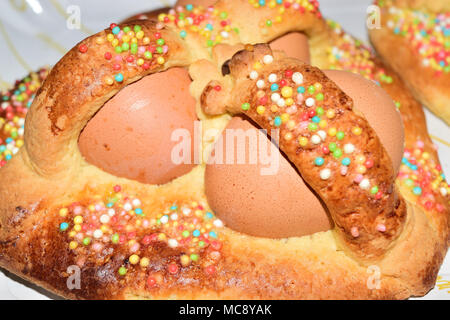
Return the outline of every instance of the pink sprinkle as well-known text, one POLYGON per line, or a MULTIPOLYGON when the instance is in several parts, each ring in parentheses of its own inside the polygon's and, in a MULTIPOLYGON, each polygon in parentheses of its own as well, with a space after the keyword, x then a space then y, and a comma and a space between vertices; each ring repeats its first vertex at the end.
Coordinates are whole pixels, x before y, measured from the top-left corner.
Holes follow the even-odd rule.
POLYGON ((98 252, 102 250, 103 246, 103 245, 99 243, 95 243, 92 247, 94 251, 98 252))
POLYGON ((286 112, 289 114, 295 114, 298 110, 297 106, 295 105, 292 106, 286 109, 286 112))
POLYGON ((347 174, 348 170, 349 169, 345 166, 342 166, 340 171, 341 175, 345 176, 347 174))
POLYGON ((416 144, 418 148, 423 148, 424 146, 424 142, 420 140, 416 142, 416 144))
POLYGON ((167 53, 169 48, 167 47, 169 46, 165 45, 163 47, 163 53, 167 53))
POLYGON ((147 228, 149 225, 149 221, 145 219, 146 220, 143 220, 142 224, 144 228, 147 228))
POLYGON ((74 209, 74 214, 81 214, 82 210, 82 207, 80 206, 76 206, 74 209))
POLYGON ((159 30, 163 29, 164 25, 163 23, 159 22, 158 22, 156 26, 156 29, 159 30))
POLYGON ((363 175, 359 174, 355 176, 354 182, 356 183, 360 183, 363 179, 363 175))
POLYGON ((146 50, 145 46, 140 46, 138 49, 138 53, 143 54, 144 54, 146 50))
POLYGON ((299 93, 297 96, 298 103, 300 104, 304 101, 304 97, 303 94, 299 93))
POLYGON ((308 128, 308 124, 310 124, 306 121, 302 121, 301 123, 300 121, 299 127, 302 131, 303 130, 308 128))
POLYGON ((359 231, 357 227, 352 227, 351 229, 351 233, 354 238, 360 237, 359 236, 359 231))
POLYGON ((137 243, 133 244, 130 248, 130 252, 131 252, 133 253, 138 251, 140 247, 139 243, 137 243))
POLYGON ((381 232, 385 232, 386 230, 386 226, 383 224, 378 224, 376 228, 377 230, 381 232))

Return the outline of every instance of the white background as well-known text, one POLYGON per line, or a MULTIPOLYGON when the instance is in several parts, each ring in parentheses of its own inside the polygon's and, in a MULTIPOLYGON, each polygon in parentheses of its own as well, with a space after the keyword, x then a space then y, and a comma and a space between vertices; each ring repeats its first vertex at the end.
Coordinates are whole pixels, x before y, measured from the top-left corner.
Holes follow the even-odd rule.
MULTIPOLYGON (((135 14, 173 4, 174 0, 123 0, 117 1, 103 0, 0 0, 0 89, 4 89, 15 80, 24 77, 30 70, 35 70, 45 65, 52 65, 59 60, 64 53, 91 33, 102 30, 112 22, 117 22, 135 14), (78 5, 81 10, 82 30, 69 30, 66 25, 66 9, 72 5, 78 5)), ((367 34, 365 28, 365 12, 372 0, 320 0, 321 10, 325 16, 337 21, 349 32, 363 40, 367 41, 367 34)), ((9 274, 6 275, 0 271, 0 299, 45 299, 56 297, 9 274)), ((450 177, 450 129, 445 123, 426 111, 427 120, 430 132, 438 148, 444 170, 450 177)), ((424 298, 450 299, 450 289, 441 290, 435 289, 424 298)), ((450 258, 448 257, 442 268, 440 274, 445 280, 450 280, 450 258)))

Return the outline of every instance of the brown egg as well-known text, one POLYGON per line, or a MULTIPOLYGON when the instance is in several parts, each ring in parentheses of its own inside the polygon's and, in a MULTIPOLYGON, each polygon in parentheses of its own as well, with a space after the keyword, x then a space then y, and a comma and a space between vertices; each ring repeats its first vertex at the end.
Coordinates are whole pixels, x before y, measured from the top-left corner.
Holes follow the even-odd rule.
MULTIPOLYGON (((234 155, 245 154, 246 158, 245 164, 212 164, 206 166, 205 186, 208 203, 214 211, 224 222, 226 226, 234 230, 255 236, 274 238, 280 238, 294 236, 300 236, 330 229, 331 224, 327 214, 318 197, 312 193, 294 167, 267 138, 252 123, 239 117, 234 117, 228 125, 227 129, 240 129, 253 131, 269 148, 270 152, 264 152, 264 148, 258 147, 258 153, 261 149, 262 154, 270 154, 274 164, 277 159, 279 164, 278 169, 269 175, 262 175, 261 169, 271 167, 259 155, 257 163, 252 165, 248 158, 251 153, 249 147, 255 148, 255 144, 249 145, 249 143, 241 144, 235 141, 234 155)), ((222 136, 224 155, 228 140, 224 131, 222 136)))
MULTIPOLYGON (((197 119, 195 111, 195 99, 190 95, 189 90, 191 80, 187 71, 182 68, 172 68, 167 71, 150 75, 122 89, 118 94, 105 104, 101 110, 89 121, 79 138, 79 149, 87 161, 112 174, 150 184, 163 184, 189 172, 193 168, 194 164, 175 164, 171 158, 172 149, 179 141, 170 141, 173 130, 181 128, 188 130, 193 140, 194 123, 197 119)), ((193 143, 191 143, 191 160, 193 152, 193 143)))
POLYGON ((285 35, 271 42, 270 45, 273 50, 280 50, 286 52, 287 56, 295 58, 309 64, 310 62, 310 57, 309 44, 308 39, 306 35, 300 32, 293 32, 285 35))
MULTIPOLYGON (((261 168, 268 166, 260 163, 250 164, 248 156, 259 144, 251 146, 247 143, 234 148, 234 155, 237 149, 246 155, 246 164, 209 164, 206 168, 205 183, 206 193, 210 206, 229 228, 249 235, 273 238, 280 238, 306 235, 330 229, 331 225, 325 208, 319 199, 305 183, 294 167, 284 158, 276 148, 272 149, 272 153, 277 153, 280 158, 280 163, 278 173, 274 175, 261 175, 261 168)), ((360 76, 345 72, 333 71, 326 71, 327 75, 352 97, 356 108, 363 112, 377 133, 394 162, 395 170, 399 169, 403 148, 403 129, 401 119, 391 99, 381 88, 360 76)), ((233 118, 226 129, 252 129, 256 131, 256 127, 251 123, 240 118, 233 118)), ((226 148, 226 133, 220 138, 226 148)))
POLYGON ((404 149, 404 130, 401 118, 391 97, 381 87, 357 74, 344 71, 328 70, 324 73, 353 99, 355 108, 362 112, 382 142, 392 161, 396 176, 400 167, 404 149))

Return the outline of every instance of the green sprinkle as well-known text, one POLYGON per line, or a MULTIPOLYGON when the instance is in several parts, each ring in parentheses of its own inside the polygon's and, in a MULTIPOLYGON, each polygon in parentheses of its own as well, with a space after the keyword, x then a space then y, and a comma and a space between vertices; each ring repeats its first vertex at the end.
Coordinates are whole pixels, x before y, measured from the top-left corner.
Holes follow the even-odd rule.
POLYGON ((243 103, 241 107, 243 108, 241 109, 245 111, 249 110, 250 106, 250 104, 248 103, 243 103))
POLYGON ((345 133, 341 131, 337 132, 336 136, 338 140, 343 140, 345 136, 345 133))
POLYGON ((119 275, 124 276, 125 274, 126 276, 127 270, 126 268, 122 266, 123 267, 120 267, 118 271, 119 275))

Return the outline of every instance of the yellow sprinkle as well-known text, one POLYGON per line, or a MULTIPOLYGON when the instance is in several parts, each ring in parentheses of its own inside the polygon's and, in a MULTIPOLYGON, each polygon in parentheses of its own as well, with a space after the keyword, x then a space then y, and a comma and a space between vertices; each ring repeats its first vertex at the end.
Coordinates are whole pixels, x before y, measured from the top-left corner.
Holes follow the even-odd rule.
POLYGON ((262 64, 259 62, 255 62, 253 66, 254 69, 256 70, 260 70, 262 68, 262 64))
POLYGON ((256 110, 259 115, 265 114, 264 113, 266 109, 264 106, 258 106, 256 110))
POLYGON ((292 87, 291 87, 286 86, 282 88, 281 93, 284 98, 288 98, 292 97, 293 93, 293 91, 292 87))
POLYGON ((335 117, 335 111, 333 109, 329 109, 328 111, 327 109, 326 116, 330 119, 331 119, 335 117))
POLYGON ((356 158, 356 162, 359 164, 361 164, 365 162, 366 161, 366 157, 363 155, 358 155, 356 158))
POLYGON ((71 238, 75 237, 76 233, 75 231, 70 231, 69 234, 70 239, 71 238))
POLYGON ((188 266, 190 263, 190 259, 188 255, 183 255, 180 257, 180 261, 183 266, 188 266))
POLYGON ((138 255, 134 254, 133 255, 129 257, 129 262, 134 265, 138 263, 140 261, 140 257, 138 255))
POLYGON ((123 42, 128 43, 130 41, 130 37, 128 35, 124 35, 122 38, 122 40, 123 42))
POLYGON ((114 82, 112 78, 110 77, 106 77, 105 76, 104 81, 107 85, 112 85, 114 82))
POLYGON ((109 231, 109 227, 106 225, 102 225, 100 228, 100 229, 103 233, 107 233, 109 231))
POLYGON ((150 39, 148 37, 144 37, 143 40, 143 44, 146 45, 150 43, 150 39))
POLYGON ((114 38, 113 34, 108 34, 107 36, 107 40, 110 42, 114 40, 114 38))
POLYGON ((68 209, 66 208, 62 208, 61 210, 60 208, 59 215, 62 217, 66 217, 68 213, 68 209))
POLYGON ((357 172, 361 174, 367 173, 366 172, 367 170, 365 166, 358 166, 357 168, 357 172))
POLYGON ((144 33, 141 29, 141 31, 138 31, 136 34, 136 38, 139 39, 143 39, 144 35, 144 33))
POLYGON ((328 124, 326 120, 321 120, 319 123, 319 127, 323 129, 324 128, 326 128, 328 124))
POLYGON ((145 257, 141 259, 140 262, 140 266, 145 268, 146 267, 150 264, 150 260, 147 258, 145 257))
POLYGON ((104 43, 104 38, 102 37, 97 37, 96 39, 96 43, 99 44, 99 45, 104 43))
POLYGON ((362 133, 362 129, 359 127, 353 127, 352 129, 352 133, 356 135, 360 135, 362 133))
POLYGON ((337 129, 333 127, 334 128, 330 128, 328 131, 328 134, 331 136, 335 136, 337 133, 337 129))
POLYGON ((113 44, 111 45, 115 47, 119 44, 119 40, 118 39, 114 39, 115 40, 112 40, 111 44, 113 44))
POLYGON ((74 217, 74 223, 77 224, 82 224, 83 222, 83 217, 78 215, 79 216, 74 217))
POLYGON ((305 137, 299 137, 299 144, 302 146, 306 146, 308 143, 308 139, 305 137))
POLYGON ((75 225, 73 229, 77 232, 81 231, 81 225, 77 224, 78 225, 75 225))
POLYGON ((137 60, 137 64, 140 66, 144 64, 144 59, 140 58, 137 60))
POLYGON ((289 129, 294 129, 296 125, 296 122, 293 120, 289 120, 287 123, 288 130, 289 129))
POLYGON ((288 113, 284 113, 281 115, 281 119, 283 123, 287 122, 290 118, 290 115, 288 113))
POLYGON ((164 233, 160 233, 158 236, 158 239, 161 240, 165 240, 166 239, 166 235, 164 233))
POLYGON ((16 142, 16 146, 19 148, 23 146, 24 145, 24 141, 20 139, 21 140, 17 140, 16 142))
POLYGON ((293 136, 292 133, 288 132, 289 133, 286 133, 284 138, 288 141, 292 140, 293 136))
POLYGON ((274 113, 278 111, 278 107, 276 105, 272 105, 271 107, 271 111, 274 113))
POLYGON ((69 248, 72 250, 76 249, 78 247, 78 243, 75 241, 71 241, 69 244, 69 248))
POLYGON ((157 63, 162 65, 163 64, 165 63, 165 59, 162 57, 158 57, 157 59, 157 63))

